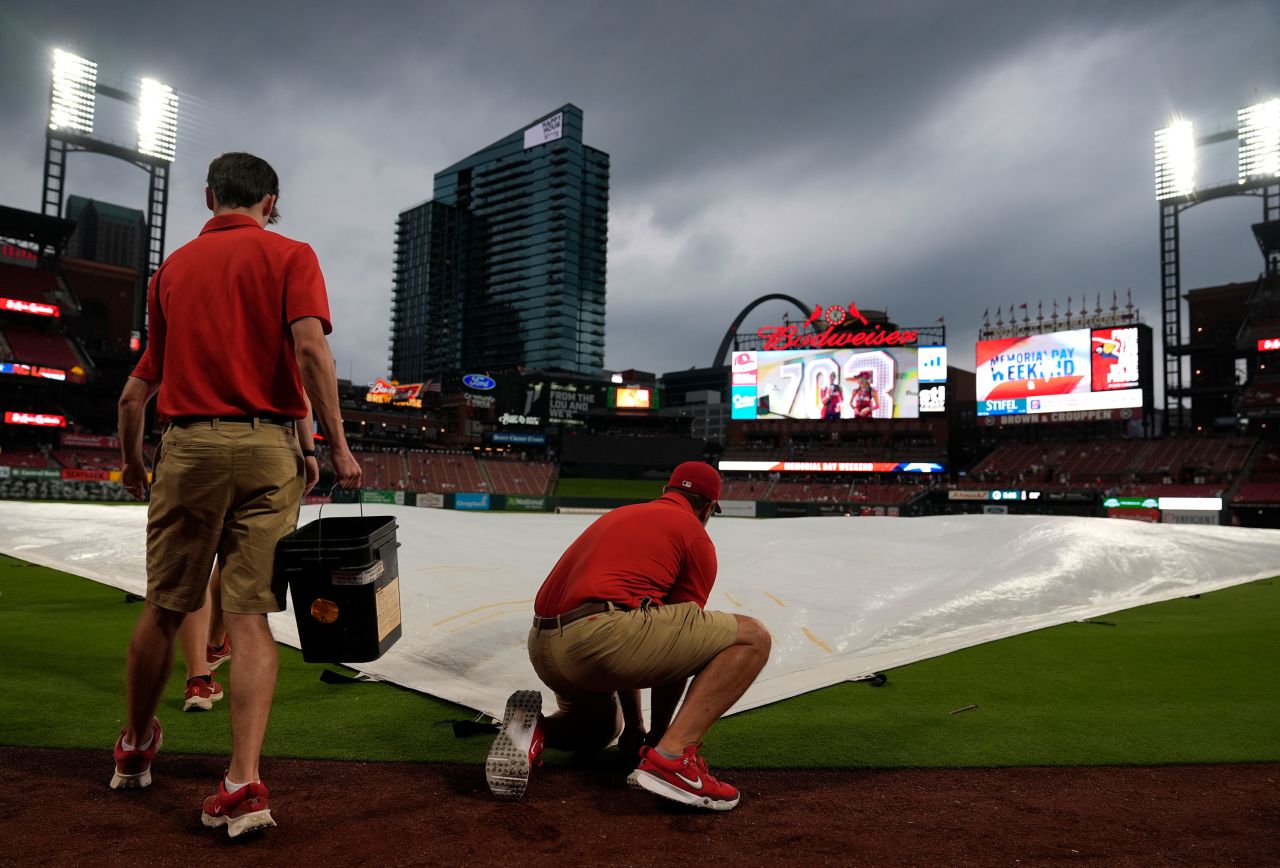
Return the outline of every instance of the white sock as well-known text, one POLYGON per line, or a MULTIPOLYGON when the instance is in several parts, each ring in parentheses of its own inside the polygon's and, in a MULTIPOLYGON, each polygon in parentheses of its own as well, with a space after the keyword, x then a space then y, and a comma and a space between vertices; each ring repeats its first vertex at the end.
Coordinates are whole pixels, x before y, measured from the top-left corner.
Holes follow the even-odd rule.
POLYGON ((144 743, 137 747, 128 741, 127 737, 122 737, 122 746, 124 750, 129 751, 138 749, 145 750, 150 747, 154 739, 154 733, 151 728, 148 728, 148 737, 144 743))
POLYGON ((224 788, 228 794, 232 794, 249 785, 246 783, 234 783, 229 780, 229 778, 224 778, 224 788))

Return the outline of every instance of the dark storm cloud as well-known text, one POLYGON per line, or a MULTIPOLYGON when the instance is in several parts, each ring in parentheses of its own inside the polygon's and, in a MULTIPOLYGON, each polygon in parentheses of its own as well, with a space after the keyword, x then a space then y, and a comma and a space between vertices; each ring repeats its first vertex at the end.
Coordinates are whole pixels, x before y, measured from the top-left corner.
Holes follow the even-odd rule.
MULTIPOLYGON (((707 362, 734 314, 761 293, 786 291, 811 303, 857 302, 917 325, 945 316, 961 362, 985 308, 1110 292, 1130 288, 1151 322, 1158 323, 1156 211, 1151 189, 1151 133, 1178 109, 1203 127, 1233 122, 1235 108, 1277 92, 1280 73, 1270 42, 1280 23, 1276 4, 653 3, 281 4, 102 4, 7 12, 1 40, 0 202, 37 206, 49 47, 56 44, 95 58, 110 75, 152 74, 183 93, 183 128, 171 207, 170 250, 199 230, 203 164, 219 151, 246 147, 270 158, 282 173, 284 232, 314 243, 331 285, 340 371, 363 380, 385 372, 394 221, 399 210, 430 197, 432 173, 564 102, 584 108, 587 141, 612 156, 607 364, 663 371, 707 362)), ((1252 277, 1261 266, 1246 227, 1257 207, 1212 206, 1188 219, 1186 286, 1252 277)), ((69 190, 140 205, 140 180, 100 162, 71 168, 69 190)), ((784 310, 775 304, 759 311, 758 322, 777 320, 784 310)))

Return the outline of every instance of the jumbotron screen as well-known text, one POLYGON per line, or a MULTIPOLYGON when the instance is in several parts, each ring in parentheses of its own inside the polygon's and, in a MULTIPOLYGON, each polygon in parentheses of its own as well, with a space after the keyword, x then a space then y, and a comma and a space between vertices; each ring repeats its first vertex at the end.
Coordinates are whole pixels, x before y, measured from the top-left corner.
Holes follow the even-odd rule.
POLYGON ((977 416, 1052 414, 1079 411, 1128 410, 1143 408, 1150 386, 1150 329, 1136 326, 1074 330, 977 342, 976 352, 977 416))
POLYGON ((858 420, 917 418, 922 414, 945 413, 947 360, 945 346, 911 348, 810 350, 734 352, 731 373, 731 419, 858 420))

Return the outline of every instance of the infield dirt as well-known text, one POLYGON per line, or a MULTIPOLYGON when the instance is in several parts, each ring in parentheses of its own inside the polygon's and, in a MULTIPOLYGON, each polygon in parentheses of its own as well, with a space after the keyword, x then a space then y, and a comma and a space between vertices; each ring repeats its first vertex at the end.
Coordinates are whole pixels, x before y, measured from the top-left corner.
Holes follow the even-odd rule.
POLYGON ((117 793, 109 790, 111 751, 0 748, 0 865, 200 865, 252 859, 256 865, 636 865, 805 863, 810 865, 1065 864, 1153 865, 1280 864, 1280 764, 1195 766, 859 771, 723 770, 723 776, 743 790, 742 805, 729 814, 711 814, 671 805, 626 788, 618 766, 539 770, 523 802, 499 803, 488 795, 481 766, 267 759, 263 767, 279 827, 237 842, 200 824, 199 806, 224 769, 217 758, 160 754, 150 790, 117 793))

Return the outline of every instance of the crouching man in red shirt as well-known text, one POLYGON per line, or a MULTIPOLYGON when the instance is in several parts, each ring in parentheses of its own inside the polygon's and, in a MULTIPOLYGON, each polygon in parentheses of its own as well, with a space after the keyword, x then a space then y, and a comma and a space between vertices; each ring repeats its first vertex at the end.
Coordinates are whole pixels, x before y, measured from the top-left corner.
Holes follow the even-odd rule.
POLYGON ((518 691, 509 698, 500 731, 487 757, 486 774, 491 791, 499 798, 520 799, 544 745, 561 750, 599 750, 620 736, 623 751, 639 752, 639 764, 627 779, 631 786, 692 806, 725 811, 738 805, 739 791, 714 777, 699 753, 700 742, 712 724, 740 698, 767 662, 772 640, 762 624, 753 618, 703 609, 717 575, 716 553, 705 527, 711 515, 719 512, 720 476, 712 467, 697 461, 678 465, 658 501, 616 508, 592 524, 566 551, 539 590, 527 649, 536 674, 556 694, 558 710, 547 718, 541 715, 542 696, 539 691, 518 691), (651 730, 645 733, 638 692, 651 688, 651 730))

